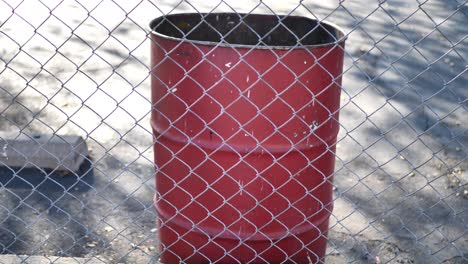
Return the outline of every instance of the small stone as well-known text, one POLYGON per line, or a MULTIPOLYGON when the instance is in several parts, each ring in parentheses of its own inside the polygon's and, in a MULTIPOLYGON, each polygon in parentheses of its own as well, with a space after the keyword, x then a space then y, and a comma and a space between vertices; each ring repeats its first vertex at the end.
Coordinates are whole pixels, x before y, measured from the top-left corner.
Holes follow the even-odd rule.
POLYGON ((105 232, 110 232, 114 230, 111 226, 106 226, 104 229, 105 232))
POLYGON ((130 243, 130 246, 133 248, 137 248, 137 245, 134 243, 130 243))
POLYGON ((459 126, 461 125, 461 122, 460 121, 456 121, 456 125, 459 126))
POLYGON ((95 242, 89 242, 91 243, 87 243, 86 246, 86 247, 93 248, 96 246, 95 242))
POLYGON ((456 151, 458 152, 462 150, 458 147, 456 147, 456 151))
POLYGON ((155 233, 157 230, 157 228, 154 228, 150 230, 151 233, 155 233))
POLYGON ((375 262, 376 264, 380 264, 381 262, 379 256, 376 256, 375 258, 375 262))
POLYGON ((400 155, 399 157, 401 160, 405 160, 405 158, 404 157, 400 155))
POLYGON ((66 177, 71 175, 71 172, 67 171, 58 171, 57 174, 59 177, 66 177))
POLYGON ((415 175, 414 171, 413 173, 412 171, 409 175, 409 177, 414 177, 415 175))
POLYGON ((155 247, 153 246, 151 246, 147 248, 151 251, 154 251, 155 249, 155 247))
POLYGON ((463 194, 466 196, 468 195, 468 190, 464 190, 463 194))
POLYGON ((137 238, 141 238, 145 237, 145 235, 138 235, 137 238))
POLYGON ((442 168, 442 164, 438 164, 437 166, 438 170, 441 170, 442 168))

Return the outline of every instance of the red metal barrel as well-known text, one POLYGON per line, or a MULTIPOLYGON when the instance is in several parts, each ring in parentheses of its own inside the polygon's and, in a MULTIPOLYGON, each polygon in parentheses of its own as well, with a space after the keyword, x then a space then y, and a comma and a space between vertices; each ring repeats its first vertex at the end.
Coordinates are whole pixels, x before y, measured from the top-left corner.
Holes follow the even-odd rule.
POLYGON ((316 262, 325 255, 328 220, 332 210, 332 177, 334 170, 336 137, 339 129, 338 113, 344 50, 344 34, 334 26, 304 17, 216 13, 210 14, 190 14, 161 16, 151 22, 152 104, 152 126, 155 137, 156 190, 155 203, 157 209, 162 263, 239 263, 282 263, 289 260, 298 263, 316 262))

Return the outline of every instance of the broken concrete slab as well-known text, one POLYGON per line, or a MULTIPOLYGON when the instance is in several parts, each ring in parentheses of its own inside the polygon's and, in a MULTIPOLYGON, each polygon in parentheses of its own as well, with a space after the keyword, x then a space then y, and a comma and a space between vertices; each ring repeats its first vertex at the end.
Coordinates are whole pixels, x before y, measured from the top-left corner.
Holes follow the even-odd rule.
POLYGON ((0 166, 16 167, 35 168, 49 169, 61 171, 69 171, 73 172, 77 171, 88 155, 88 149, 86 143, 82 137, 74 135, 56 135, 36 134, 30 135, 22 133, 18 134, 6 133, 0 133, 0 166))

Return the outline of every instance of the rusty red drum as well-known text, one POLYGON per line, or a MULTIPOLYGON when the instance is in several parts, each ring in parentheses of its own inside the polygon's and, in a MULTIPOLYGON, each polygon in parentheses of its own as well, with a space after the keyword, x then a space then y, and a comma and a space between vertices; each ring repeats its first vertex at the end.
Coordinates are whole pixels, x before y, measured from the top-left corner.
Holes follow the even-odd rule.
POLYGON ((281 263, 285 262, 314 263, 322 259, 326 251, 328 223, 333 208, 332 187, 335 159, 335 146, 339 125, 338 120, 345 35, 336 26, 305 17, 267 15, 216 13, 209 14, 188 13, 162 16, 151 21, 151 79, 153 108, 151 122, 155 138, 154 153, 156 168, 156 187, 155 204, 157 212, 162 263, 281 263))

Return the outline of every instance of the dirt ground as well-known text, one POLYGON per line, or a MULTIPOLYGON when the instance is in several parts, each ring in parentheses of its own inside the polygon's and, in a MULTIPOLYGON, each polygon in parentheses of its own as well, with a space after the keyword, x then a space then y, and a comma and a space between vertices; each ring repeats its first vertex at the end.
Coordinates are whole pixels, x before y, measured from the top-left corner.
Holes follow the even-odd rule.
POLYGON ((153 204, 154 186, 152 139, 149 123, 150 103, 148 22, 167 12, 248 11, 267 13, 271 11, 312 16, 340 25, 348 35, 343 81, 340 119, 341 129, 338 138, 334 197, 335 203, 329 234, 327 263, 468 263, 467 221, 468 217, 467 154, 467 61, 468 11, 466 1, 432 0, 423 2, 398 0, 365 2, 357 1, 305 1, 298 7, 298 1, 228 1, 218 6, 219 1, 159 1, 62 1, 0 1, 0 131, 52 134, 77 134, 85 138, 90 150, 90 156, 78 173, 68 175, 44 170, 0 167, 0 248, 4 254, 80 257, 95 257, 109 263, 145 263, 157 261, 156 216, 153 204))

